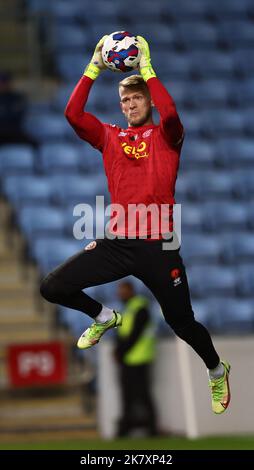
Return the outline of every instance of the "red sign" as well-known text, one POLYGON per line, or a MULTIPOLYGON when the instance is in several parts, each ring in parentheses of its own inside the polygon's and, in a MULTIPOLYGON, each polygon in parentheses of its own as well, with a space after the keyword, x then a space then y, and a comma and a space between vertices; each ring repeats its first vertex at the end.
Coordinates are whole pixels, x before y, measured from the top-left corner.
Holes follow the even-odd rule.
POLYGON ((11 384, 18 387, 23 386, 40 385, 57 384, 65 382, 67 373, 67 366, 65 349, 64 344, 57 342, 50 342, 48 343, 14 345, 9 345, 7 353, 8 371, 11 384))

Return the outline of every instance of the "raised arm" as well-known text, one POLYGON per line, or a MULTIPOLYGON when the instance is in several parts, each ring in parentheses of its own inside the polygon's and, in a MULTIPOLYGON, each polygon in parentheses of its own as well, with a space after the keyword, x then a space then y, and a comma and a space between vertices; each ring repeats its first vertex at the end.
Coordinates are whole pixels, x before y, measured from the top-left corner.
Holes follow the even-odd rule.
POLYGON ((101 55, 101 51, 104 41, 107 36, 104 36, 99 42, 96 47, 91 61, 86 68, 83 76, 79 81, 71 95, 65 110, 65 116, 80 138, 88 142, 97 149, 102 150, 105 142, 105 135, 106 131, 104 125, 93 115, 84 111, 85 106, 89 95, 90 90, 94 82, 101 72, 105 67, 102 61, 101 55))
POLYGON ((161 129, 166 139, 173 145, 178 145, 182 142, 184 134, 184 130, 177 112, 173 99, 166 89, 157 77, 155 72, 152 67, 148 42, 142 37, 138 36, 139 47, 141 51, 141 57, 139 66, 141 75, 146 82, 150 92, 152 100, 160 115, 161 120, 160 123, 161 129))

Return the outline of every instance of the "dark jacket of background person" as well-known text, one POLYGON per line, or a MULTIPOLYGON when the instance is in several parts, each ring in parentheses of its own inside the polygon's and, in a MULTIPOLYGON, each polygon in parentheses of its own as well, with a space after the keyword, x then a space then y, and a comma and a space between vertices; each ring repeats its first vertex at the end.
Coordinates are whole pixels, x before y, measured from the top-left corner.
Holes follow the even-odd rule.
POLYGON ((27 107, 26 97, 20 92, 13 89, 11 75, 7 72, 0 72, 0 145, 22 143, 35 145, 34 141, 23 131, 24 118, 27 107))

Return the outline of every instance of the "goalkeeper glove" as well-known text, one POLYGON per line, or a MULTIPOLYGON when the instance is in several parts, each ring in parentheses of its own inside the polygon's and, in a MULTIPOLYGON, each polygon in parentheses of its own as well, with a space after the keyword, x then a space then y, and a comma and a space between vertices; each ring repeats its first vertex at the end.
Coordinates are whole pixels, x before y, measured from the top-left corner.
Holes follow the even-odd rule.
POLYGON ((138 42, 138 46, 141 53, 141 56, 139 66, 140 72, 145 82, 149 79, 153 77, 156 77, 156 74, 152 67, 149 46, 146 40, 141 36, 137 36, 138 42))
POLYGON ((105 35, 100 40, 96 46, 94 53, 90 62, 86 68, 84 72, 84 76, 86 76, 94 80, 99 76, 102 70, 106 68, 106 67, 103 62, 102 58, 102 54, 101 52, 105 39, 109 36, 105 35))

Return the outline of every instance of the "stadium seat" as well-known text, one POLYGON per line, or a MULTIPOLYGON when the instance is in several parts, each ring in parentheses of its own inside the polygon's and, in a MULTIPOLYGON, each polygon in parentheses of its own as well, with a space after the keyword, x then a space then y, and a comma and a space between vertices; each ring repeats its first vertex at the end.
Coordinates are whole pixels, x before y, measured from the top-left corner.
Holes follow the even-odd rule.
POLYGON ((184 234, 182 237, 182 245, 181 249, 184 258, 187 264, 191 265, 194 263, 202 263, 204 264, 209 262, 214 263, 218 262, 220 256, 221 248, 220 241, 216 237, 207 235, 199 234, 184 234))
POLYGON ((186 99, 187 104, 191 107, 196 108, 213 108, 226 106, 228 99, 228 86, 227 81, 223 80, 214 79, 195 83, 189 88, 188 93, 186 99))
POLYGON ((253 168, 254 160, 253 143, 252 139, 231 138, 229 139, 221 139, 217 147, 218 162, 222 165, 226 167, 239 167, 239 169, 243 169, 244 167, 248 167, 253 168))
POLYGON ((188 188, 189 192, 189 196, 194 200, 203 201, 212 199, 217 200, 226 199, 230 199, 232 196, 235 184, 231 174, 227 171, 211 171, 213 170, 199 171, 197 170, 191 174, 192 178, 192 185, 188 188))
POLYGON ((72 238, 56 237, 41 237, 31 241, 30 246, 31 254, 37 262, 39 268, 42 275, 46 274, 57 267, 59 265, 82 249, 83 245, 78 241, 72 238))
POLYGON ((238 295, 242 297, 246 297, 251 298, 253 303, 254 299, 254 277, 253 262, 247 260, 246 262, 241 264, 238 268, 238 272, 239 282, 237 283, 236 290, 238 295))
POLYGON ((191 54, 185 53, 177 53, 174 51, 168 51, 167 54, 167 61, 165 65, 164 55, 157 53, 155 59, 154 63, 155 67, 159 69, 162 73, 168 72, 165 80, 169 80, 169 76, 173 83, 176 79, 187 80, 191 78, 191 71, 192 67, 191 60, 191 54))
POLYGON ((184 0, 178 0, 177 3, 172 4, 171 2, 162 2, 162 17, 168 16, 176 22, 180 22, 182 19, 186 20, 190 20, 203 19, 206 12, 205 3, 199 0, 192 0, 191 2, 187 2, 184 0))
POLYGON ((25 120, 25 129, 31 136, 37 140, 42 143, 49 140, 53 141, 60 140, 65 140, 70 132, 70 126, 68 126, 64 116, 57 113, 51 112, 47 112, 43 113, 34 113, 28 114, 25 120))
POLYGON ((50 201, 52 193, 52 188, 49 179, 45 177, 29 176, 25 176, 21 178, 18 176, 7 176, 3 182, 3 191, 14 205, 16 208, 28 203, 36 204, 48 204, 50 201))
POLYGON ((237 19, 231 20, 227 20, 223 19, 220 24, 218 30, 220 39, 226 46, 230 48, 234 48, 239 47, 240 44, 243 47, 253 47, 254 41, 254 34, 253 25, 251 21, 237 19))
POLYGON ((187 135, 185 138, 181 158, 181 162, 182 168, 187 169, 207 169, 212 168, 215 160, 215 150, 214 145, 210 142, 204 139, 196 138, 191 138, 192 137, 187 135))
POLYGON ((47 174, 60 173, 78 173, 79 169, 80 154, 78 146, 73 144, 55 143, 50 144, 45 144, 40 147, 38 159, 38 165, 41 171, 47 174))
POLYGON ((61 52, 56 55, 56 67, 58 72, 63 79, 67 82, 77 82, 81 77, 85 67, 89 62, 91 60, 91 56, 87 53, 77 52, 61 52))
POLYGON ((250 198, 254 196, 254 187, 253 183, 254 179, 254 169, 251 167, 243 169, 240 169, 240 165, 239 164, 239 168, 232 172, 232 178, 234 182, 233 194, 236 200, 239 199, 244 199, 246 206, 249 202, 250 198))
POLYGON ((73 203, 84 203, 95 204, 97 194, 98 195, 103 195, 107 193, 106 184, 106 180, 104 175, 92 175, 88 176, 70 175, 56 175, 51 178, 52 189, 54 197, 55 202, 64 205, 73 203))
POLYGON ((211 322, 211 314, 209 306, 207 300, 195 299, 192 302, 192 307, 195 315, 195 319, 203 324, 208 327, 209 326, 210 328, 211 322))
POLYGON ((18 215, 18 219, 20 226, 24 233, 30 240, 39 236, 48 235, 64 235, 65 223, 64 212, 59 208, 54 208, 50 206, 25 206, 19 211, 18 215))
POLYGON ((84 51, 84 47, 86 43, 90 40, 90 36, 87 30, 83 27, 77 24, 58 24, 50 29, 50 40, 55 53, 56 55, 62 51, 67 52, 77 52, 78 49, 80 52, 84 51))
POLYGON ((2 176, 19 174, 20 175, 31 174, 34 170, 34 161, 36 160, 36 156, 34 150, 28 145, 5 145, 0 147, 0 172, 2 176))
POLYGON ((222 239, 222 246, 223 250, 222 252, 223 256, 223 260, 228 263, 231 263, 239 265, 245 262, 253 263, 254 259, 254 250, 253 235, 245 232, 236 232, 233 234, 225 234, 222 239))
POLYGON ((201 204, 191 204, 187 202, 183 202, 182 205, 181 212, 182 210, 181 218, 182 216, 182 230, 183 234, 186 233, 200 233, 202 230, 204 213, 203 212, 203 208, 201 204))
POLYGON ((206 49, 215 49, 217 42, 217 32, 215 27, 209 23, 198 21, 186 22, 188 21, 182 21, 178 23, 177 28, 178 41, 183 45, 186 50, 199 49, 205 48, 206 49))
POLYGON ((227 201, 220 201, 214 202, 207 202, 202 206, 203 212, 203 227, 210 232, 211 231, 218 233, 222 233, 226 231, 230 231, 242 229, 247 229, 248 223, 248 209, 243 204, 239 202, 227 201))
POLYGON ((181 119, 185 129, 186 135, 195 136, 195 137, 201 134, 203 127, 202 118, 199 112, 195 111, 188 111, 185 109, 181 111, 181 119))
POLYGON ((192 64, 191 68, 192 74, 199 78, 204 79, 216 79, 227 78, 232 80, 232 76, 234 72, 235 67, 235 63, 234 58, 232 53, 227 52, 216 49, 211 50, 195 50, 191 52, 190 56, 191 64, 192 64))
POLYGON ((233 137, 242 135, 244 130, 244 118, 239 111, 230 110, 226 108, 220 109, 209 109, 209 114, 207 111, 203 111, 202 117, 203 125, 203 132, 207 138, 214 139, 225 136, 233 137))
POLYGON ((208 307, 210 311, 211 321, 215 325, 216 333, 223 334, 233 334, 238 335, 253 332, 254 326, 254 304, 253 300, 249 301, 249 300, 238 299, 231 297, 214 297, 216 298, 211 298, 207 301, 208 307))
POLYGON ((220 296, 234 296, 237 280, 237 276, 233 270, 229 267, 213 266, 211 264, 207 264, 207 265, 189 266, 187 270, 189 277, 189 282, 192 294, 197 297, 204 298, 208 297, 212 295, 220 296))
POLYGON ((220 2, 219 9, 217 3, 210 0, 206 1, 207 9, 212 18, 218 20, 224 19, 228 20, 232 19, 243 20, 247 20, 247 15, 248 1, 244 0, 240 2, 237 0, 224 1, 220 2))

